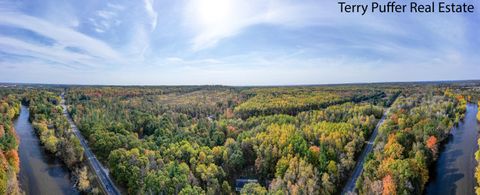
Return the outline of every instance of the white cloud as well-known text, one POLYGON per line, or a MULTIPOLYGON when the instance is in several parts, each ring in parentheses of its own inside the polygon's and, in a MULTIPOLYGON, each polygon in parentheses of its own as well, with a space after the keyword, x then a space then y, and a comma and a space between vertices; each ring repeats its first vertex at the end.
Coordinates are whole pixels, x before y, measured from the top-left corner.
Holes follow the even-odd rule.
MULTIPOLYGON (((10 54, 21 56, 25 56, 21 61, 25 63, 36 62, 48 63, 54 65, 58 68, 64 67, 65 68, 78 70, 95 69, 99 70, 108 65, 126 63, 119 54, 107 44, 103 42, 76 31, 70 28, 52 24, 44 20, 14 12, 5 12, 0 14, 0 25, 10 26, 16 28, 25 29, 36 33, 40 35, 54 40, 53 45, 34 44, 24 41, 21 36, 4 36, 0 37, 0 51, 10 54), (68 49, 73 47, 75 50, 68 49)), ((12 64, 12 61, 7 62, 12 64)))
POLYGON ((94 30, 99 33, 103 33, 106 31, 100 28, 95 28, 94 30))
POLYGON ((101 11, 97 11, 97 15, 107 20, 111 19, 116 16, 118 15, 114 12, 105 10, 99 10, 101 11))
POLYGON ((93 17, 88 18, 89 21, 92 25, 94 30, 99 33, 104 33, 113 29, 110 28, 116 27, 121 24, 121 20, 119 18, 121 13, 122 15, 124 8, 124 7, 119 5, 107 4, 104 8, 97 11, 91 16, 93 17))
POLYGON ((41 46, 32 44, 19 40, 11 38, 5 37, 0 37, 0 45, 4 52, 10 53, 23 56, 28 56, 40 60, 52 62, 73 68, 78 69, 86 69, 91 68, 91 65, 95 64, 98 68, 103 64, 98 64, 99 61, 100 60, 92 56, 80 53, 67 51, 64 47, 59 45, 49 46, 41 46))
POLYGON ((151 22, 151 31, 155 30, 155 29, 157 25, 157 20, 158 14, 154 9, 153 4, 154 6, 154 0, 144 0, 145 8, 146 11, 149 18, 151 22))
POLYGON ((61 45, 65 47, 68 46, 80 48, 88 52, 93 56, 116 61, 119 61, 120 58, 116 51, 111 48, 110 46, 103 42, 78 32, 69 28, 54 25, 46 21, 19 13, 9 13, 0 13, 0 24, 29 30, 37 33, 46 37, 51 38, 55 40, 61 45))
POLYGON ((304 26, 316 24, 321 14, 319 14, 319 3, 311 3, 311 1, 307 1, 301 4, 295 1, 281 0, 191 0, 186 3, 184 11, 184 25, 192 30, 194 34, 192 41, 192 49, 199 50, 215 46, 221 40, 239 33, 244 29, 257 24, 271 24, 285 26, 304 26))
POLYGON ((155 9, 155 4, 154 0, 144 0, 142 4, 133 4, 131 10, 134 10, 131 15, 127 15, 129 19, 127 20, 131 21, 127 31, 130 31, 126 34, 131 34, 123 48, 125 49, 125 55, 129 58, 136 61, 144 61, 146 56, 148 55, 151 50, 150 43, 151 45, 151 37, 157 26, 158 13, 155 9))
MULTIPOLYGON (((28 71, 48 76, 37 76, 37 82, 53 81, 51 71, 67 73, 56 82, 90 82, 94 84, 247 84, 274 84, 335 83, 339 82, 449 79, 478 78, 480 58, 475 53, 479 43, 477 17, 454 15, 370 15, 360 17, 354 14, 338 14, 337 1, 299 0, 185 0, 170 2, 149 0, 137 1, 117 1, 113 4, 105 3, 68 2, 59 9, 52 3, 27 13, 8 2, 4 6, 0 0, 0 26, 9 26, 28 30, 55 40, 53 45, 31 44, 37 41, 37 36, 8 34, 0 36, 0 49, 7 57, 0 59, 0 67, 6 67, 27 68, 36 67, 28 64, 34 64, 39 66, 28 71), (220 44, 227 39, 244 33, 245 37, 230 39, 224 50, 206 50, 220 44), (82 80, 81 76, 73 75, 77 71, 88 75, 82 80), (261 38, 261 45, 248 40, 253 35, 252 41, 261 38), (263 28, 252 28, 259 25, 263 28)), ((9 72, 0 71, 0 78, 7 78, 9 72)))
POLYGON ((123 11, 125 8, 126 7, 118 4, 107 3, 107 7, 120 11, 123 11))
MULTIPOLYGON (((165 59, 165 63, 169 65, 191 66, 195 66, 200 67, 198 66, 204 67, 214 65, 221 65, 225 63, 221 60, 211 58, 197 59, 192 60, 180 58, 181 57, 168 57, 166 58, 165 59)), ((160 61, 160 63, 163 63, 163 61, 160 61)))

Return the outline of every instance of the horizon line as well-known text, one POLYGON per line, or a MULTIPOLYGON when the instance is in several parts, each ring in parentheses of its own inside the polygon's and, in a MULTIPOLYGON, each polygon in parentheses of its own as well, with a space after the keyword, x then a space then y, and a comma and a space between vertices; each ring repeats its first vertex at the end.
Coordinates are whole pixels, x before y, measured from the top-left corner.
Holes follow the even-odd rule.
POLYGON ((358 85, 381 84, 398 84, 419 83, 423 84, 430 83, 447 83, 470 82, 480 82, 480 79, 460 79, 458 80, 435 80, 397 81, 385 81, 363 82, 350 82, 328 83, 306 84, 300 84, 266 85, 254 85, 256 84, 248 85, 236 85, 214 84, 89 84, 55 83, 44 83, 12 82, 0 82, 0 85, 31 85, 68 86, 87 86, 110 87, 168 87, 173 86, 177 87, 210 86, 236 87, 286 87, 319 86, 349 85, 358 85))

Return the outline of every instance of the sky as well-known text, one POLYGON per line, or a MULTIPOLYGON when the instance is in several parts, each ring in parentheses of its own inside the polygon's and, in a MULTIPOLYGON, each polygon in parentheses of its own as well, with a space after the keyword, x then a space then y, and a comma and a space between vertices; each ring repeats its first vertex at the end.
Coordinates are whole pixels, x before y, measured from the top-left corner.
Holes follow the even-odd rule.
MULTIPOLYGON (((0 0, 0 82, 75 84, 153 85, 287 85, 374 82, 452 80, 480 79, 480 4, 474 0, 452 1, 471 3, 477 6, 474 13, 442 14, 438 13, 422 14, 403 13, 393 14, 342 14, 337 0, 115 0, 0 0)), ((367 0, 351 2, 372 2, 367 0)))

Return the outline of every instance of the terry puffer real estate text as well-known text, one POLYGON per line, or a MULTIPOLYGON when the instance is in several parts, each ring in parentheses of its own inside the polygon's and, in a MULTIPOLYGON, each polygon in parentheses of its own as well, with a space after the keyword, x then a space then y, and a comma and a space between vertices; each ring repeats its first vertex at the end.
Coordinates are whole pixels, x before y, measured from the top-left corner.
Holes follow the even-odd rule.
POLYGON ((394 1, 390 1, 383 3, 375 2, 371 2, 371 4, 351 4, 347 2, 338 2, 339 7, 341 13, 358 13, 364 15, 367 13, 403 13, 407 12, 416 13, 435 13, 433 12, 442 13, 473 13, 476 7, 472 4, 462 3, 454 2, 456 3, 446 2, 441 1, 437 2, 433 1, 429 3, 423 4, 416 2, 411 2, 406 4, 398 3, 394 1))

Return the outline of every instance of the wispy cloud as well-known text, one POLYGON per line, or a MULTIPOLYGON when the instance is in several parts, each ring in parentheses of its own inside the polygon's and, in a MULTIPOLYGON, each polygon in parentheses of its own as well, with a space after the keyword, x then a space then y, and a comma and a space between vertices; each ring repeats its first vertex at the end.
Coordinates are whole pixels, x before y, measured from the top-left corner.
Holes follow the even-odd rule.
MULTIPOLYGON (((297 0, 182 0, 178 1, 156 0, 131 1, 127 0, 85 1, 0 1, 0 70, 0 81, 12 81, 107 84, 286 84, 419 80, 479 78, 480 58, 476 53, 480 48, 479 25, 480 14, 476 12, 472 14, 371 14, 364 16, 339 13, 337 1, 297 0)), ((466 0, 473 4, 475 0, 466 0)))
POLYGON ((144 0, 145 8, 145 9, 147 13, 150 18, 151 24, 151 31, 155 30, 155 29, 157 25, 157 19, 158 15, 156 11, 155 11, 153 6, 154 2, 154 0, 144 0))
POLYGON ((119 54, 109 46, 101 41, 99 41, 69 28, 66 28, 59 26, 54 25, 46 21, 19 13, 11 12, 5 13, 0 13, 0 24, 29 30, 37 33, 43 36, 56 40, 59 45, 64 47, 71 46, 81 48, 89 52, 93 56, 111 60, 119 60, 119 54))
POLYGON ((248 1, 242 0, 190 0, 185 4, 184 13, 184 25, 190 27, 194 34, 192 42, 192 49, 199 50, 215 46, 220 40, 236 35, 251 26, 262 24, 268 24, 284 26, 292 26, 301 27, 315 24, 319 15, 316 10, 320 5, 311 1, 307 1, 300 3, 293 1, 278 0, 280 1, 264 0, 248 1))
POLYGON ((94 16, 93 16, 88 19, 90 23, 94 26, 94 30, 99 33, 103 33, 109 31, 112 27, 116 27, 121 24, 121 19, 120 21, 119 16, 125 8, 122 6, 111 4, 108 3, 104 8, 97 11, 96 12, 94 16))

